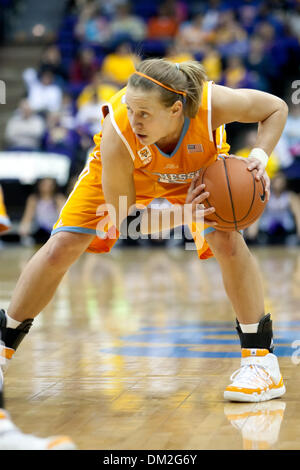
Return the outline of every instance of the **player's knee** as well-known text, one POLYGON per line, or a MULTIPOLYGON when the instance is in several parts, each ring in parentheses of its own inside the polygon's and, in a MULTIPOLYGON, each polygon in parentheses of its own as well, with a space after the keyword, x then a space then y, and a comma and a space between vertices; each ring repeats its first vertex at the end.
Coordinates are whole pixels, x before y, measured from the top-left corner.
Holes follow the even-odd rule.
POLYGON ((212 250, 216 256, 231 257, 236 256, 240 242, 242 238, 240 233, 236 232, 224 232, 216 230, 207 236, 207 240, 212 250))
POLYGON ((54 266, 57 268, 62 268, 71 264, 82 253, 83 249, 82 245, 84 241, 83 239, 81 240, 77 235, 67 232, 61 232, 53 236, 48 241, 44 246, 47 265, 54 266))

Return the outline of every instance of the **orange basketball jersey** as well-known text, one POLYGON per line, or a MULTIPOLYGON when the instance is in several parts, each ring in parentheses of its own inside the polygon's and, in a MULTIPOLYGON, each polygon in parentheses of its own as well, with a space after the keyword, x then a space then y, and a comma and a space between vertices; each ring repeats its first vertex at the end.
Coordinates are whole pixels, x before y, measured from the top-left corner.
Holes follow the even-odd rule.
MULTIPOLYGON (((149 205, 154 198, 166 198, 170 203, 184 205, 189 186, 193 178, 202 167, 207 166, 217 159, 218 155, 228 153, 230 147, 226 142, 226 133, 224 125, 213 132, 211 125, 211 100, 212 82, 204 83, 201 105, 195 118, 186 118, 183 127, 180 138, 173 152, 168 155, 161 151, 155 144, 144 146, 136 137, 129 123, 125 101, 126 88, 122 89, 107 103, 102 106, 102 112, 104 117, 109 113, 113 125, 117 133, 125 145, 134 163, 134 177, 137 205, 149 205)), ((105 226, 107 213, 102 209, 105 202, 102 186, 102 170, 100 146, 102 132, 93 137, 96 145, 87 162, 54 227, 52 234, 62 231, 91 234, 95 236, 87 251, 100 252, 105 252, 109 251, 118 238, 119 234, 115 232, 111 220, 105 226)), ((200 258, 209 258, 212 254, 204 236, 215 229, 198 223, 189 224, 200 258)))

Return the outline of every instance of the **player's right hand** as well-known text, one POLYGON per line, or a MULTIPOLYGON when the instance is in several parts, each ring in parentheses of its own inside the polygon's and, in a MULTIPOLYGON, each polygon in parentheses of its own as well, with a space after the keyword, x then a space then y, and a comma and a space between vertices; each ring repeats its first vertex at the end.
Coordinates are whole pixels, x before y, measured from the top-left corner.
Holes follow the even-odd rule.
POLYGON ((205 208, 203 201, 209 196, 209 192, 205 192, 205 184, 197 185, 198 176, 195 176, 192 181, 187 194, 185 204, 187 205, 191 205, 190 213, 192 222, 201 222, 205 224, 210 226, 217 227, 218 223, 214 221, 207 220, 206 217, 215 212, 215 208, 213 207, 205 208))

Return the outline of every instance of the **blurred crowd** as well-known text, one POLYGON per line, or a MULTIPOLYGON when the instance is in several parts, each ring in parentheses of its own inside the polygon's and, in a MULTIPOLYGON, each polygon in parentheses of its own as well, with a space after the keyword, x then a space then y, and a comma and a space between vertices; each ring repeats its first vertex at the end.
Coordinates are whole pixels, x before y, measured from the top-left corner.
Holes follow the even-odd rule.
MULTIPOLYGON (((300 95, 297 90, 300 86, 299 74, 300 40, 300 2, 296 0, 270 1, 226 0, 194 1, 182 0, 149 1, 103 0, 69 0, 55 43, 46 45, 37 69, 24 69, 23 78, 26 92, 7 124, 5 132, 5 150, 39 150, 64 154, 71 160, 70 178, 80 172, 93 145, 93 135, 101 130, 100 105, 125 85, 135 66, 143 58, 161 56, 175 62, 193 59, 201 61, 206 69, 208 78, 216 83, 234 88, 247 87, 273 93, 285 99, 290 110, 286 126, 281 139, 270 159, 267 170, 273 182, 274 192, 267 211, 287 211, 291 217, 277 217, 276 222, 264 222, 247 235, 251 241, 268 240, 260 237, 260 233, 282 231, 300 237, 299 203, 300 161, 300 95), (287 194, 286 198, 280 198, 282 193, 287 194)), ((248 156, 255 137, 255 129, 250 129, 236 148, 232 147, 236 154, 248 156)))

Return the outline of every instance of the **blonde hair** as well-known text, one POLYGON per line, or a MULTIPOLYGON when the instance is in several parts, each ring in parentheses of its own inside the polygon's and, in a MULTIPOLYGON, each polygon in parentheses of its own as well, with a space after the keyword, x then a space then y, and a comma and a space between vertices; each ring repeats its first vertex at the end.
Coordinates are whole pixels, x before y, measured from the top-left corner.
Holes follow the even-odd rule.
POLYGON ((184 114, 191 118, 195 117, 198 111, 201 101, 203 85, 207 78, 204 67, 198 61, 188 61, 178 64, 162 59, 148 59, 139 63, 136 69, 139 72, 152 78, 170 88, 174 89, 174 91, 170 91, 144 77, 134 74, 131 75, 128 82, 128 86, 135 88, 141 88, 145 90, 155 90, 159 91, 163 103, 166 107, 170 107, 178 100, 182 101, 184 105, 184 114), (176 90, 186 93, 186 97, 176 92, 176 90))

